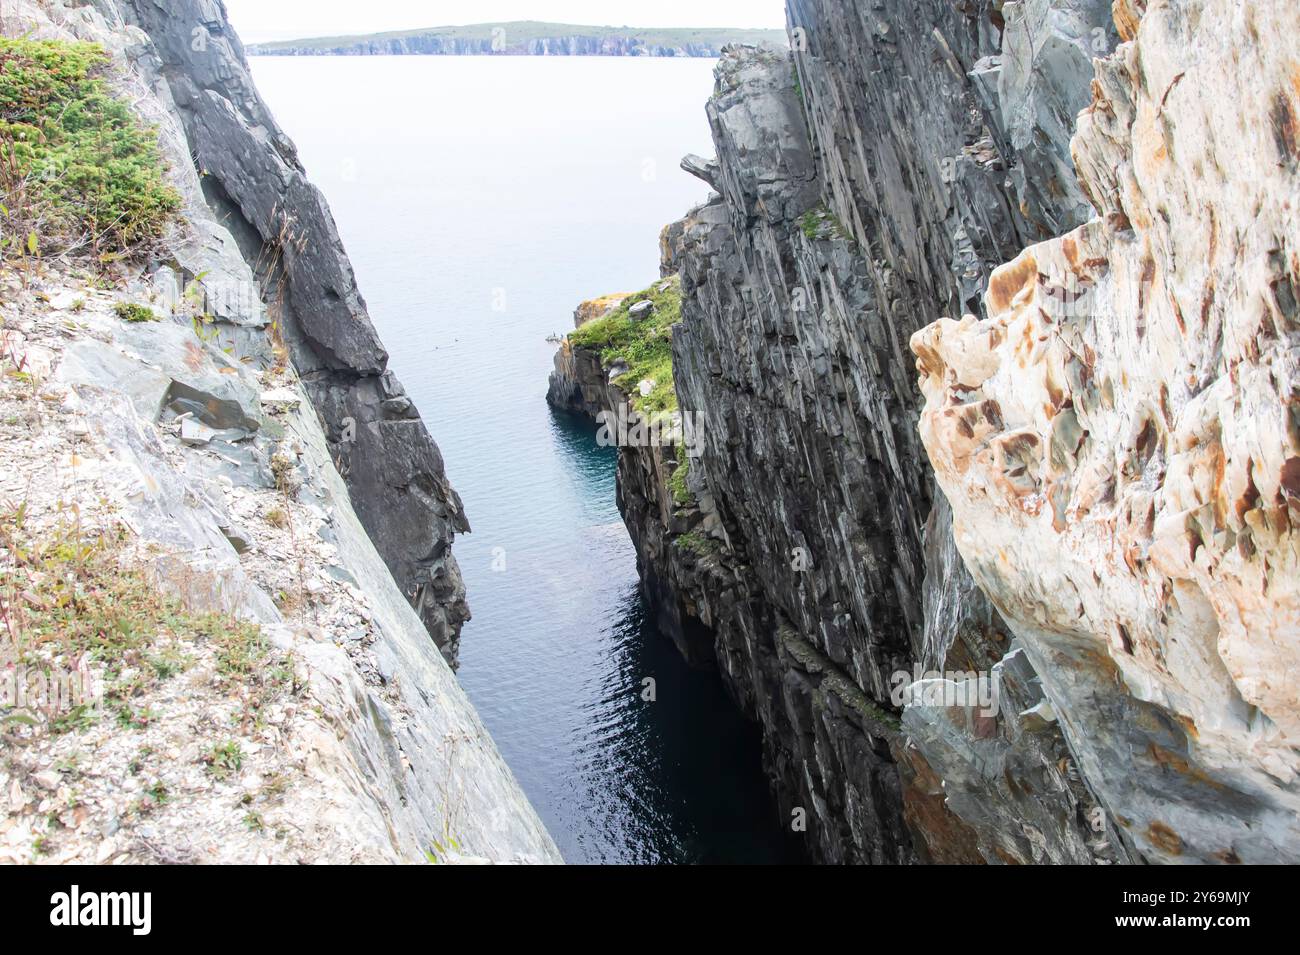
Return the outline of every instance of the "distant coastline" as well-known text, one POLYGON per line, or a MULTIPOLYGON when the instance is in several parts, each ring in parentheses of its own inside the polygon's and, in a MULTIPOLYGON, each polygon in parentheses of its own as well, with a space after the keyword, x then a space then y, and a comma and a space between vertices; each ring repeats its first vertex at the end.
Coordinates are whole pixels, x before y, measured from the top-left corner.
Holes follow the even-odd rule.
POLYGON ((367 35, 326 37, 248 44, 247 53, 257 56, 471 55, 717 57, 728 43, 788 45, 783 30, 712 28, 649 29, 517 21, 441 27, 367 35))

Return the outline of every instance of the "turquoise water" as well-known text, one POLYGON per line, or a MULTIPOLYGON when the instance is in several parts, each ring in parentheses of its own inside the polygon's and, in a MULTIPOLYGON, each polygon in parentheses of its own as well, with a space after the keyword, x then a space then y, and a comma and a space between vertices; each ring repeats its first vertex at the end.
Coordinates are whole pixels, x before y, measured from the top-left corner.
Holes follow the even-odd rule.
POLYGON ((760 766, 758 731, 740 718, 713 675, 690 670, 648 619, 638 595, 634 552, 615 507, 613 449, 598 448, 590 422, 550 410, 543 397, 555 347, 545 337, 570 330, 576 303, 604 293, 639 290, 658 278, 658 230, 706 196, 707 187, 677 170, 681 154, 712 152, 703 106, 712 88, 712 60, 379 57, 254 59, 258 85, 332 206, 362 289, 398 373, 439 443, 475 531, 455 543, 475 617, 464 629, 459 678, 569 862, 791 862, 760 766), (645 679, 654 679, 655 701, 642 699, 645 679))

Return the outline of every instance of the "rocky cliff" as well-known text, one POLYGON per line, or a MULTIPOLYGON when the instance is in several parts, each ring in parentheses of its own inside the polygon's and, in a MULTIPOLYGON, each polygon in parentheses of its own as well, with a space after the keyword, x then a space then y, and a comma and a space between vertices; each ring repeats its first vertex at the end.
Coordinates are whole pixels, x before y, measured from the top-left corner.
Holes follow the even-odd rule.
POLYGON ((1062 237, 1032 246, 993 273, 979 318, 943 319, 912 338, 926 399, 920 430, 948 500, 960 553, 1038 671, 1085 780, 1141 857, 1154 861, 1293 863, 1300 859, 1300 795, 1297 790, 1300 707, 1293 678, 1299 653, 1297 520, 1300 515, 1300 229, 1300 126, 1300 9, 1287 0, 1197 0, 1183 3, 1116 3, 1126 43, 1098 66, 1092 102, 1080 118, 1072 152, 1096 217, 1062 237))
POLYGON ((433 443, 385 364, 327 210, 255 95, 220 3, 24 3, 5 10, 5 30, 34 37, 99 42, 113 58, 108 81, 155 128, 184 211, 148 256, 101 264, 98 274, 54 260, 3 272, 0 347, 0 449, 6 464, 0 484, 0 603, 10 640, 46 633, 31 649, 14 642, 20 665, 66 670, 81 627, 98 628, 91 668, 101 690, 73 709, 12 723, 6 697, 0 857, 14 861, 229 862, 559 861, 558 853, 429 636, 430 629, 450 647, 463 610, 449 539, 463 523, 433 443), (46 590, 78 579, 74 618, 50 629, 47 618, 64 604, 46 590))
POLYGON ((681 272, 683 307, 672 345, 677 396, 703 438, 688 479, 695 500, 666 517, 653 451, 625 448, 620 495, 651 595, 682 621, 676 639, 696 657, 705 646, 735 698, 765 729, 765 760, 787 815, 810 817, 810 852, 826 861, 1102 862, 1293 858, 1294 814, 1284 678, 1293 642, 1286 514, 1294 439, 1292 320, 1295 60, 1279 38, 1294 35, 1279 2, 1249 12, 1207 0, 1152 8, 1123 0, 848 2, 790 0, 791 57, 748 47, 725 52, 708 111, 718 158, 683 163, 717 190, 713 200, 664 232, 665 272, 681 272), (1228 78, 1250 114, 1196 105, 1228 78), (974 703, 988 683, 1000 690, 995 708, 974 703), (926 394, 918 388, 909 339, 920 356, 926 394), (989 317, 936 325, 966 312, 989 317))
POLYGON ((469 530, 460 500, 447 481, 441 456, 420 416, 387 366, 387 355, 371 323, 331 215, 320 192, 308 182, 294 148, 263 103, 251 79, 240 41, 229 25, 222 4, 208 0, 133 0, 118 5, 125 21, 139 26, 151 42, 141 53, 158 82, 157 95, 166 99, 180 116, 205 195, 221 223, 233 234, 246 261, 252 263, 273 324, 286 342, 330 438, 332 457, 348 484, 357 513, 435 642, 453 662, 461 628, 469 615, 459 568, 450 550, 455 533, 469 530))
POLYGON ((784 38, 779 30, 736 29, 636 29, 518 21, 397 32, 353 37, 336 37, 250 45, 249 50, 253 55, 298 56, 438 55, 443 56, 586 56, 717 57, 725 43, 737 41, 784 44, 784 38))
POLYGON ((716 57, 720 55, 720 45, 692 44, 671 47, 647 44, 629 37, 595 37, 576 35, 540 38, 504 47, 495 44, 493 39, 451 38, 433 35, 369 40, 341 45, 325 46, 264 45, 251 47, 252 55, 289 56, 323 56, 420 55, 463 56, 500 55, 531 56, 597 56, 716 57))

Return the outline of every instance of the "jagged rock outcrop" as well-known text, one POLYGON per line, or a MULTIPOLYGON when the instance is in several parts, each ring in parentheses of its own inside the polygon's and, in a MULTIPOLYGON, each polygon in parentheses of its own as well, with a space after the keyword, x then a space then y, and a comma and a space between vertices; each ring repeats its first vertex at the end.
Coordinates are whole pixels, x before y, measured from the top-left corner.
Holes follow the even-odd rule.
POLYGON ((689 471, 700 514, 685 532, 667 530, 652 509, 624 511, 663 599, 683 618, 677 642, 698 648, 701 625, 713 634, 714 661, 733 695, 764 727, 765 761, 786 815, 806 812, 811 855, 835 862, 1111 862, 1131 857, 1126 840, 1110 829, 1071 755, 1030 660, 963 566, 916 427, 921 401, 906 343, 912 334, 943 315, 977 308, 993 269, 1023 248, 1083 219, 1086 208, 1067 159, 1072 105, 1088 102, 1088 57, 1114 47, 1108 2, 881 2, 868 7, 829 0, 791 0, 788 6, 794 56, 746 47, 726 51, 708 109, 718 159, 686 162, 719 193, 662 236, 665 271, 681 271, 684 321, 674 335, 675 378, 683 412, 697 414, 704 447, 689 471), (936 684, 913 677, 931 669, 1004 679, 1004 705, 995 720, 979 716, 978 707, 933 705, 919 691, 936 684), (708 558, 686 564, 681 555, 696 549, 708 558))
POLYGON ((1090 789, 1145 860, 1169 862, 1295 862, 1300 859, 1299 701, 1293 675, 1300 660, 1300 245, 1300 64, 1296 52, 1300 10, 1291 0, 1212 0, 1143 4, 1115 4, 1126 43, 1098 67, 1091 106, 1081 118, 1072 151, 1097 217, 1063 237, 1030 247, 994 273, 985 299, 987 318, 939 321, 912 339, 927 399, 921 432, 952 511, 959 551, 1033 662, 1090 789))
POLYGON ((305 175, 294 148, 263 103, 250 77, 242 46, 218 0, 131 0, 120 4, 121 14, 144 31, 151 42, 131 51, 160 88, 154 91, 177 109, 208 201, 254 267, 260 292, 330 436, 332 456, 348 484, 356 510, 394 576, 446 657, 454 663, 461 626, 470 617, 460 572, 450 547, 456 533, 470 530, 459 498, 447 480, 440 451, 395 376, 387 370, 387 354, 374 330, 327 204, 305 175))
MULTIPOLYGON (((4 280, 3 356, 29 370, 21 389, 5 374, 2 497, 19 504, 34 531, 51 531, 75 504, 78 533, 108 532, 124 541, 122 560, 193 611, 233 616, 259 626, 266 658, 291 686, 277 698, 259 699, 261 673, 214 683, 212 641, 144 649, 185 654, 163 693, 134 690, 150 717, 127 730, 108 717, 27 739, 0 770, 6 813, 0 824, 0 857, 27 861, 45 841, 56 861, 423 862, 431 852, 441 861, 559 862, 558 852, 402 590, 359 513, 364 485, 343 480, 317 402, 334 397, 366 430, 365 389, 383 388, 382 351, 362 311, 314 310, 335 293, 352 308, 361 307, 322 201, 288 165, 275 180, 305 202, 317 227, 278 274, 289 300, 280 321, 306 324, 293 356, 305 361, 300 371, 274 359, 260 284, 232 232, 249 225, 228 203, 213 203, 189 157, 199 118, 171 98, 171 88, 186 90, 181 61, 166 62, 148 34, 124 20, 124 3, 21 2, 6 11, 6 26, 37 37, 100 42, 114 58, 110 82, 157 131, 184 213, 145 262, 117 264, 120 285, 111 289, 55 262, 4 280), (215 744, 241 747, 226 779, 203 769, 215 744), (144 303, 158 321, 126 324, 113 306, 144 303), (55 799, 70 807, 57 828, 48 822, 55 799), (327 357, 310 358, 317 342, 330 343, 327 357)), ((372 454, 397 438, 392 466, 435 464, 436 453, 416 418, 366 439, 372 454)), ((273 148, 247 128, 223 147, 215 140, 203 147, 215 163, 257 162, 253 151, 273 148)), ((220 4, 186 4, 205 37, 226 35, 220 4)), ((228 117, 234 107, 210 89, 199 95, 228 117)), ((163 19, 153 26, 179 43, 180 22, 163 19)), ((258 104, 249 85, 237 97, 245 108, 258 104)), ((242 244, 256 266, 262 246, 242 244)), ((211 70, 232 66, 214 51, 211 70)))

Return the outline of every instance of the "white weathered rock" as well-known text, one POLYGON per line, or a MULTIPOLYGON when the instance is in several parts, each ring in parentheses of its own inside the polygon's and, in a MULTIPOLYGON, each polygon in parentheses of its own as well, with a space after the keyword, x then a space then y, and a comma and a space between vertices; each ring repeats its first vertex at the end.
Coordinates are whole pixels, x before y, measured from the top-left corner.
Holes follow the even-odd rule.
MULTIPOLYGON (((296 694, 270 730, 247 729, 242 774, 220 782, 204 771, 203 752, 246 729, 230 708, 246 687, 212 688, 210 646, 187 647, 193 667, 163 684, 149 703, 157 712, 147 727, 122 732, 112 720, 42 739, 23 754, 35 762, 20 776, 0 776, 11 817, 0 822, 0 859, 30 862, 35 832, 48 831, 47 819, 33 813, 33 794, 44 788, 52 811, 67 804, 58 766, 81 745, 92 751, 103 775, 86 775, 76 795, 90 814, 77 829, 53 833, 50 861, 248 861, 422 862, 433 839, 450 832, 467 853, 499 861, 559 862, 559 853, 359 519, 304 384, 291 369, 268 383, 240 358, 267 351, 264 314, 255 294, 224 301, 220 320, 247 333, 226 351, 202 339, 183 316, 136 327, 113 319, 110 300, 49 265, 52 302, 88 301, 71 326, 23 289, 6 299, 6 313, 18 313, 33 346, 49 350, 53 380, 67 395, 38 428, 6 436, 0 498, 26 501, 32 524, 57 519, 65 501, 78 501, 87 532, 103 527, 126 529, 129 552, 161 590, 180 596, 189 607, 255 621, 292 667, 296 694), (269 828, 253 831, 233 795, 253 770, 284 788, 284 802, 259 803, 269 828), (170 412, 218 431, 212 445, 197 450, 176 439, 170 412), (335 567, 357 585, 355 595, 329 580, 304 600, 303 567, 335 567), (368 645, 346 648, 329 641, 352 610, 368 619, 368 645), (143 815, 133 810, 142 785, 164 780, 172 797, 143 815), (275 484, 268 463, 282 450, 302 497, 294 500, 275 484), (125 780, 147 740, 149 778, 125 780), (311 532, 327 509, 333 519, 328 543, 311 532), (290 592, 304 603, 294 614, 273 602, 290 592), (262 413, 268 390, 278 413, 273 430, 262 413), (283 523, 266 519, 279 509, 283 523)), ((206 207, 182 127, 182 117, 158 72, 157 48, 143 32, 122 23, 146 4, 101 0, 93 5, 19 0, 11 15, 36 37, 99 41, 116 61, 114 81, 130 89, 132 105, 156 126, 186 207, 171 242, 186 270, 246 291, 258 287, 232 236, 206 207)), ((33 399, 0 381, 0 401, 7 415, 33 399)), ((178 17, 172 27, 222 18, 221 6, 204 4, 204 20, 178 17)), ((385 399, 397 398, 397 383, 384 376, 385 399)))
POLYGON ((1149 5, 1125 1, 1115 11, 1125 44, 1098 66, 1094 104, 1081 116, 1073 150, 1083 186, 1100 216, 1064 237, 1032 247, 994 274, 986 298, 988 319, 941 320, 912 337, 926 399, 921 434, 953 511, 957 544, 972 573, 1024 643, 1091 788, 1141 854, 1154 861, 1300 861, 1300 523, 1300 66, 1294 54, 1300 11, 1293 0, 1193 0, 1149 5))

